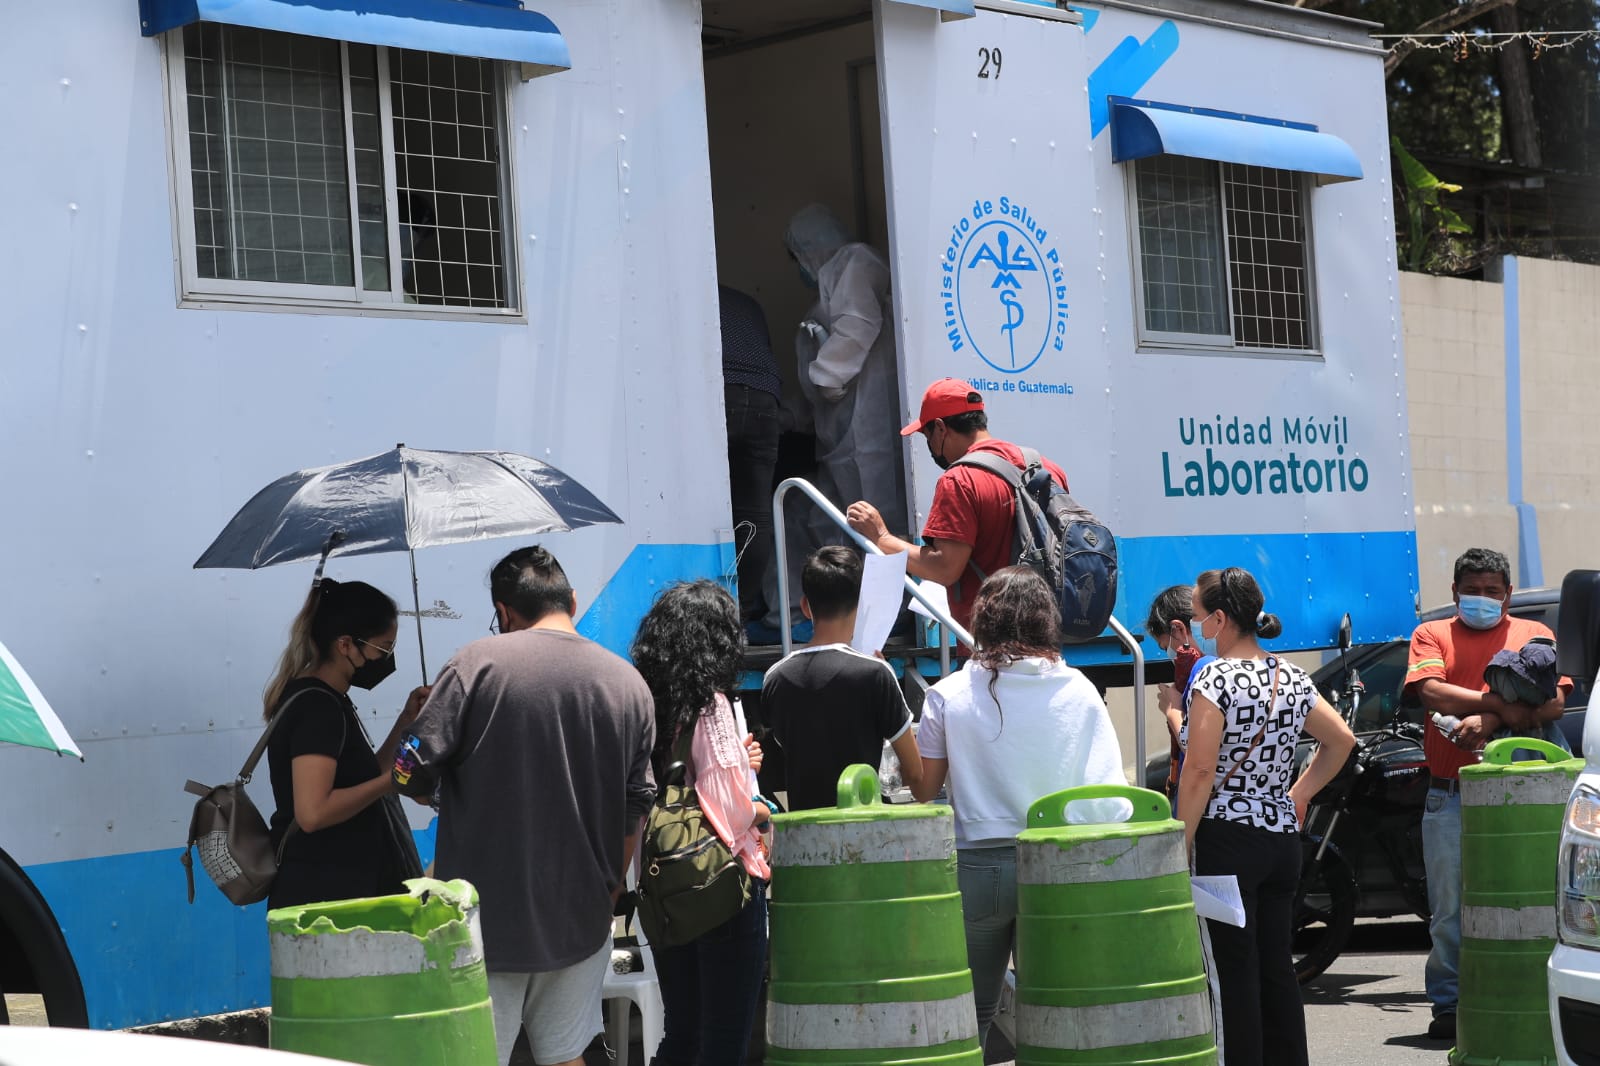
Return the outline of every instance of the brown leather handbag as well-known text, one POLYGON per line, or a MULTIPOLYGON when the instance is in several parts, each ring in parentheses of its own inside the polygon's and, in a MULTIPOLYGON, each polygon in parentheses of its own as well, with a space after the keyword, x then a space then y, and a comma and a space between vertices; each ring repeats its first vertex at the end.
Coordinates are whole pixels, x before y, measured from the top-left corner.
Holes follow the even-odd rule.
POLYGON ((184 790, 199 797, 193 809, 186 848, 180 858, 186 873, 188 903, 194 902, 193 852, 197 850, 203 870, 231 902, 242 907, 267 898, 281 861, 283 847, 298 828, 292 820, 276 851, 272 848, 269 828, 244 789, 266 749, 270 737, 287 710, 303 694, 317 689, 308 688, 290 698, 273 716, 233 782, 209 787, 189 779, 184 790))

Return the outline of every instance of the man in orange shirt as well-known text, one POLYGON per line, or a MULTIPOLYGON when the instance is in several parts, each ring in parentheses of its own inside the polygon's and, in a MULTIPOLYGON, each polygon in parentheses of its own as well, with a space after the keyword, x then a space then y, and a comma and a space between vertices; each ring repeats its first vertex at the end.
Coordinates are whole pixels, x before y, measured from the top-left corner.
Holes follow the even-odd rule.
POLYGON ((1474 547, 1456 560, 1452 593, 1458 609, 1457 617, 1424 623, 1411 636, 1406 692, 1420 701, 1425 713, 1457 718, 1461 723, 1447 734, 1430 722, 1425 723, 1424 750, 1431 778, 1422 827, 1432 946, 1425 970, 1425 983, 1433 1014, 1428 1036, 1453 1041, 1456 1033, 1457 973, 1461 934, 1461 825, 1459 770, 1478 761, 1483 744, 1501 729, 1536 732, 1561 717, 1572 682, 1561 677, 1556 698, 1538 707, 1508 702, 1488 690, 1483 673, 1497 652, 1518 649, 1535 637, 1554 638, 1543 623, 1511 617, 1506 610, 1512 591, 1507 557, 1499 552, 1474 547))

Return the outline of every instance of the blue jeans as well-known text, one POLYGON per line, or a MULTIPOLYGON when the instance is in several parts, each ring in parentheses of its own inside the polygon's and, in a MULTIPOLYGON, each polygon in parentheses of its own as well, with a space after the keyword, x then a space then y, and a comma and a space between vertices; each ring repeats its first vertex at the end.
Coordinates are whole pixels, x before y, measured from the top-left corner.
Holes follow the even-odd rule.
POLYGON ((1461 859, 1461 806, 1459 794, 1430 789, 1421 823, 1432 945, 1425 968, 1425 986, 1434 1016, 1456 1012, 1458 997, 1458 965, 1461 937, 1462 866, 1461 859))
POLYGON ((958 849, 958 884, 961 896, 969 965, 973 980, 980 1048, 984 1042, 998 1007, 1007 968, 1015 949, 1017 906, 1016 853, 1013 846, 958 849))
POLYGON ((744 1066, 765 973, 767 950, 767 911, 766 882, 751 878, 751 900, 735 917, 684 946, 653 948, 664 1012, 664 1035, 651 1066, 744 1066))

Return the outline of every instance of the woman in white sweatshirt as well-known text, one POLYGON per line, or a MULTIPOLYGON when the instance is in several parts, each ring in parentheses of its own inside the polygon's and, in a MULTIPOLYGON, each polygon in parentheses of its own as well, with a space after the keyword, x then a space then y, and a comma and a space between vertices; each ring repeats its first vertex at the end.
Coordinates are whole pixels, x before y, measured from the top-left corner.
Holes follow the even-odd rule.
MULTIPOLYGON (((973 603, 972 630, 978 650, 966 668, 940 681, 928 694, 917 735, 924 771, 913 793, 921 802, 933 798, 948 779, 958 857, 958 872, 980 1040, 985 1039, 999 1002, 1006 966, 1015 946, 1016 911, 1015 836, 1025 828, 1026 809, 1037 799, 1062 789, 1089 784, 1126 784, 1119 747, 1104 702, 1091 681, 1060 659, 1059 613, 1052 589, 1031 567, 1013 566, 995 572, 984 581, 973 603)), ((1129 808, 1125 800, 1101 800, 1088 814, 1121 821, 1129 808)))

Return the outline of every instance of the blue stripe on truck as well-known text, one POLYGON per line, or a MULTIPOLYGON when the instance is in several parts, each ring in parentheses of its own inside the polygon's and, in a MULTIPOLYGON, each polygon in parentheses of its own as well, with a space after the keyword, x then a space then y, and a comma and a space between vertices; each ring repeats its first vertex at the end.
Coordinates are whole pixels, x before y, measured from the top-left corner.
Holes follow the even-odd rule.
MULTIPOLYGON (((1418 573, 1415 531, 1119 538, 1119 592, 1115 615, 1135 634, 1141 634, 1152 598, 1169 585, 1191 583, 1203 570, 1237 565, 1250 571, 1264 587, 1267 611, 1281 618, 1285 633, 1268 646, 1282 650, 1326 648, 1335 645, 1340 620, 1347 611, 1352 617, 1354 642, 1376 642, 1408 636, 1417 623, 1418 573)), ((1161 656, 1151 640, 1145 641, 1146 656, 1161 656)), ((1107 655, 1096 662, 1122 657, 1107 655)))
MULTIPOLYGON (((185 882, 179 848, 34 865, 25 870, 53 910, 78 966, 92 1028, 114 1029, 270 1005, 266 903, 243 908, 232 906, 197 868, 194 905, 185 904, 185 882)), ((433 859, 435 823, 414 834, 424 866, 433 859)))

